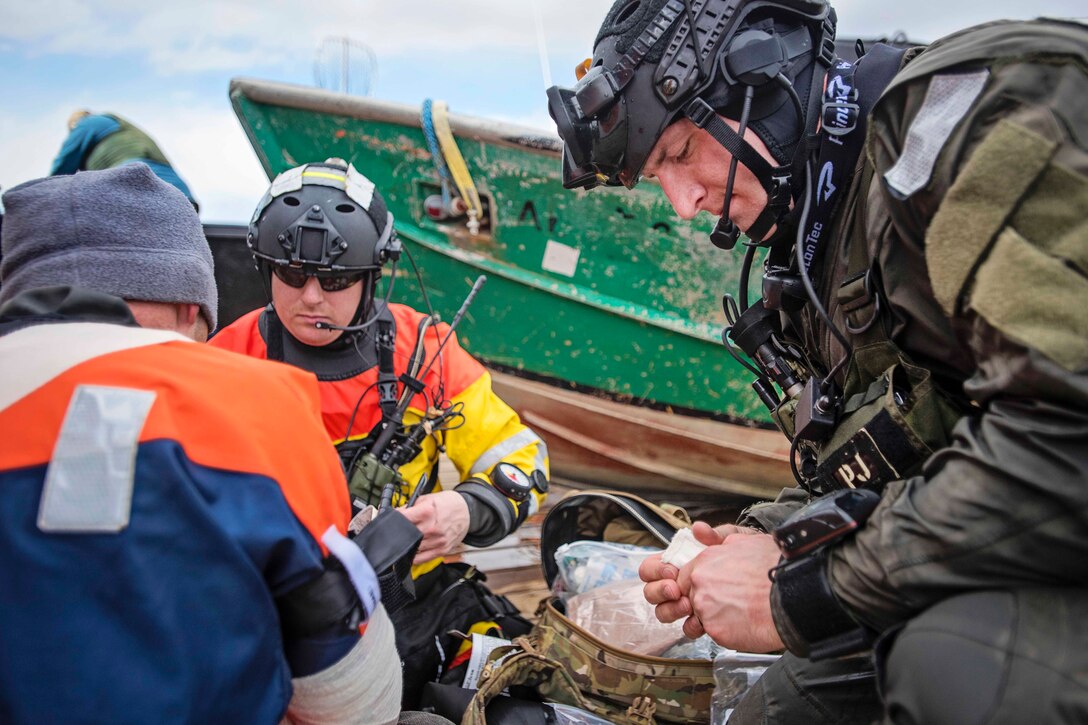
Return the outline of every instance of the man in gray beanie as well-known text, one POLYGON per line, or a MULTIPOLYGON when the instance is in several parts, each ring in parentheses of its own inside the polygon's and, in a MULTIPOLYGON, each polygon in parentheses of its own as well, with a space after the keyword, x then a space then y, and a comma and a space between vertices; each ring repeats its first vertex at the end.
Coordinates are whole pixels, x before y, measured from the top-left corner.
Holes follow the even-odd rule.
MULTIPOLYGON (((203 318, 204 336, 216 326, 217 294, 211 253, 194 209, 182 193, 159 179, 147 166, 132 164, 109 170, 38 179, 13 188, 3 195, 6 211, 0 260, 0 305, 34 288, 64 286, 88 289, 130 301, 197 306, 203 318)), ((151 311, 161 319, 162 307, 141 305, 133 311, 139 322, 141 313, 151 311)))
POLYGON ((141 164, 29 182, 6 192, 0 275, 0 550, 0 610, 5 613, 4 646, 0 648, 0 722, 59 722, 92 716, 103 722, 396 722, 401 699, 400 662, 375 573, 361 548, 343 534, 351 511, 340 465, 323 429, 316 379, 303 371, 198 344, 216 324, 216 291, 209 248, 190 202, 141 164))

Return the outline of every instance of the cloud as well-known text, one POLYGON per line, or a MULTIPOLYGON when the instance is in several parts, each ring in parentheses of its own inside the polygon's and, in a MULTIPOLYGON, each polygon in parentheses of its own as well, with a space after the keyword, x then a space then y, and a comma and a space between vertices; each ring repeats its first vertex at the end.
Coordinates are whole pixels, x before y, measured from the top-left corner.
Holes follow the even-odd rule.
POLYGON ((66 103, 57 106, 38 116, 27 117, 6 107, 0 110, 0 187, 8 189, 15 185, 47 173, 52 160, 64 137, 65 122, 74 107, 66 103))
MULTIPOLYGON (((536 2, 552 51, 588 52, 597 27, 612 0, 534 0, 519 2, 504 0, 460 0, 454 3, 438 3, 431 0, 325 0, 318 4, 296 0, 193 0, 187 3, 148 3, 144 0, 39 0, 29 3, 9 2, 0 7, 0 36, 35 43, 41 51, 92 54, 141 50, 160 64, 187 67, 258 55, 273 64, 299 46, 310 48, 323 37, 346 35, 370 45, 381 55, 430 54, 438 60, 445 52, 534 48, 537 42, 533 6, 536 2)), ((1029 17, 1041 13, 1060 15, 1084 14, 1080 0, 1041 0, 1028 6, 1017 0, 994 0, 986 4, 925 0, 890 5, 862 0, 841 0, 835 3, 842 24, 866 35, 904 30, 910 35, 944 33, 970 23, 998 17, 1029 17)), ((480 57, 485 69, 488 56, 480 57)))
MULTIPOLYGON (((135 123, 153 136, 178 172, 186 181, 201 204, 201 217, 206 221, 246 222, 269 182, 229 105, 210 106, 143 102, 134 103, 106 97, 96 108, 108 108, 135 123)), ((66 101, 38 115, 19 117, 8 111, 0 111, 0 128, 5 129, 0 139, 0 185, 5 189, 47 173, 53 157, 65 137, 65 122, 74 105, 66 101)))
MULTIPOLYGON (((149 3, 145 0, 10 0, 0 3, 0 50, 16 69, 20 61, 58 55, 105 59, 121 68, 89 82, 69 81, 69 73, 50 86, 52 67, 45 62, 41 77, 25 72, 39 85, 21 103, 0 105, 0 185, 7 187, 45 173, 64 136, 64 121, 75 106, 114 111, 129 118, 155 136, 202 203, 205 220, 245 221, 267 181, 220 88, 214 97, 203 95, 212 84, 201 72, 296 79, 308 77, 317 47, 323 38, 345 36, 373 47, 379 62, 378 95, 411 101, 429 95, 457 97, 456 111, 485 108, 488 115, 553 133, 554 128, 535 85, 541 77, 535 63, 537 35, 533 6, 539 7, 553 79, 569 84, 574 63, 589 54, 595 33, 612 0, 459 0, 450 4, 424 0, 324 0, 320 4, 295 0, 193 0, 187 3, 149 3), (532 96, 495 88, 494 77, 519 78, 534 85, 532 96), (397 88, 386 90, 379 79, 397 77, 397 88), (437 88, 433 76, 447 79, 437 88)), ((870 0, 837 0, 840 36, 880 37, 902 30, 913 40, 928 41, 964 26, 994 18, 1083 14, 1083 0, 1039 0, 1027 6, 1018 0, 992 0, 988 3, 918 0, 908 3, 875 3, 870 0)))
MULTIPOLYGON (((454 4, 417 0, 394 3, 371 0, 326 0, 319 4, 290 0, 197 0, 187 3, 150 3, 127 0, 46 0, 34 3, 6 3, 0 10, 0 37, 22 42, 31 52, 103 56, 131 53, 140 54, 160 73, 283 66, 312 58, 313 50, 323 38, 346 36, 371 46, 380 58, 412 57, 432 58, 436 64, 450 53, 480 52, 480 67, 466 69, 466 73, 483 73, 501 52, 536 47, 536 29, 531 2, 501 2, 497 0, 463 0, 454 4)), ((610 0, 533 0, 540 4, 543 28, 553 51, 589 52, 596 25, 604 15, 610 0)))
POLYGON ((874 2, 870 0, 837 0, 832 3, 837 10, 839 35, 843 37, 891 37, 897 32, 903 32, 910 40, 928 43, 957 30, 996 19, 1029 19, 1042 15, 1054 17, 1084 16, 1083 0, 1036 0, 1030 4, 1018 0, 991 0, 987 3, 943 0, 916 0, 906 3, 874 2))
MULTIPOLYGON (((447 4, 424 0, 325 0, 319 4, 295 0, 195 0, 185 3, 148 3, 144 0, 39 0, 31 3, 9 2, 0 7, 0 39, 20 41, 32 54, 59 53, 105 57, 130 52, 142 57, 160 74, 239 69, 280 68, 312 62, 314 50, 323 38, 346 36, 372 47, 381 61, 407 57, 441 63, 450 55, 478 54, 479 64, 465 69, 465 74, 483 74, 507 52, 535 50, 538 36, 533 9, 536 4, 552 58, 582 58, 590 52, 595 33, 612 0, 461 0, 447 4)), ((959 28, 993 18, 1083 14, 1082 0, 1040 0, 1027 6, 1018 0, 992 0, 987 4, 926 0, 888 5, 867 0, 837 1, 841 35, 886 36, 902 30, 910 37, 928 41, 959 28)))
POLYGON ((237 119, 229 107, 202 108, 171 112, 160 108, 149 107, 145 109, 134 109, 133 118, 155 136, 179 173, 183 175, 201 205, 201 216, 204 221, 246 222, 268 185, 268 180, 237 119))
POLYGON ((40 0, 34 3, 8 2, 0 5, 0 37, 21 40, 37 40, 56 33, 63 27, 72 26, 85 26, 93 21, 92 7, 80 0, 40 0))

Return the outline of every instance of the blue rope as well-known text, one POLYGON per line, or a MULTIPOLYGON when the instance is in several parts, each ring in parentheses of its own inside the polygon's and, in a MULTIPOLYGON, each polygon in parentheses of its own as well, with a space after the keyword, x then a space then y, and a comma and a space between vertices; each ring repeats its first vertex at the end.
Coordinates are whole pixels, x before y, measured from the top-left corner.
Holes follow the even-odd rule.
POLYGON ((451 205, 451 197, 450 186, 451 176, 440 148, 433 124, 431 99, 427 99, 423 102, 421 114, 421 126, 429 149, 440 177, 443 203, 448 210, 451 205))

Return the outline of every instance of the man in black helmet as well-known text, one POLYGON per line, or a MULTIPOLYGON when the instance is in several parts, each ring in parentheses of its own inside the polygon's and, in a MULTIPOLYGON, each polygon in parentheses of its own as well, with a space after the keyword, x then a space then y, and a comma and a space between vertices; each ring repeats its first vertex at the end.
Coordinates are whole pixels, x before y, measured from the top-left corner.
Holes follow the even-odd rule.
POLYGON ((1088 508, 1088 229, 1084 222, 1088 201, 1088 30, 1077 24, 1050 20, 984 24, 907 53, 877 44, 855 64, 834 57, 835 11, 817 0, 619 0, 607 16, 580 81, 573 89, 549 88, 550 109, 565 143, 564 175, 567 186, 635 185, 643 175, 656 177, 680 216, 721 215, 711 240, 728 250, 747 234, 744 280, 757 249, 764 249, 762 295, 750 301, 745 289, 727 305, 731 340, 758 374, 754 387, 791 443, 799 487, 746 512, 736 526, 695 528, 707 549, 679 570, 652 557, 641 569, 646 595, 664 621, 684 619, 688 635, 708 634, 731 649, 788 652, 737 705, 731 722, 868 722, 882 714, 888 722, 1083 722, 1088 716, 1088 508), (864 665, 875 659, 882 706, 864 665))
POLYGON ((529 626, 509 602, 486 591, 476 570, 461 564, 443 564, 441 557, 462 543, 487 547, 513 532, 543 502, 548 486, 547 446, 492 389, 490 374, 451 337, 438 354, 450 328, 408 307, 389 302, 400 248, 390 211, 372 182, 345 162, 335 159, 301 166, 278 175, 253 214, 248 243, 269 288, 271 305, 243 316, 213 337, 210 344, 261 358, 280 360, 314 373, 318 379, 326 432, 341 454, 357 507, 381 503, 384 480, 362 474, 381 465, 400 474, 403 484, 391 500, 424 535, 413 566, 416 601, 404 609, 389 605, 404 666, 404 704, 415 705, 424 682, 439 675, 461 652, 462 639, 449 632, 490 631, 510 637, 525 633, 529 626), (437 481, 440 446, 457 468, 460 479, 452 484, 437 481), (395 265, 383 300, 374 297, 384 264, 395 265), (374 448, 382 441, 390 443, 380 451, 374 448), (396 434, 382 438, 387 427, 396 434))

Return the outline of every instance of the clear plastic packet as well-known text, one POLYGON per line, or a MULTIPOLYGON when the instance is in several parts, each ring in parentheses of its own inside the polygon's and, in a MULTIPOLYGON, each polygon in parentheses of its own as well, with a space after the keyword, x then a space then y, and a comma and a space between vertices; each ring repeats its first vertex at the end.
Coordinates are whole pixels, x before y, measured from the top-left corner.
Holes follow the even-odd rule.
POLYGON ((610 583, 638 578, 638 569, 643 560, 652 554, 660 553, 660 549, 608 542, 582 540, 562 545, 556 549, 554 556, 558 569, 558 576, 555 583, 555 593, 581 594, 610 583))
POLYGON ((711 724, 716 725, 724 725, 739 701, 763 674, 768 667, 780 658, 781 654, 759 654, 739 652, 723 648, 714 659, 714 673, 716 685, 711 702, 711 724))
POLYGON ((611 725, 611 721, 607 720, 587 711, 572 706, 555 703, 546 703, 547 707, 551 708, 554 714, 557 725, 611 725))
POLYGON ((714 641, 706 634, 694 640, 685 639, 675 644, 660 655, 663 657, 673 659, 714 660, 718 653, 726 649, 714 641))
POLYGON ((612 646, 637 654, 658 656, 681 641, 689 641, 683 636, 682 621, 665 624, 658 621, 655 615, 654 606, 648 603, 643 596, 643 583, 637 579, 614 582, 571 597, 566 604, 566 615, 578 626, 612 646))

